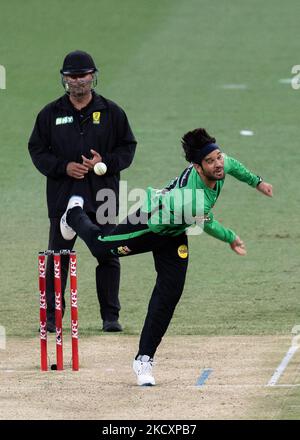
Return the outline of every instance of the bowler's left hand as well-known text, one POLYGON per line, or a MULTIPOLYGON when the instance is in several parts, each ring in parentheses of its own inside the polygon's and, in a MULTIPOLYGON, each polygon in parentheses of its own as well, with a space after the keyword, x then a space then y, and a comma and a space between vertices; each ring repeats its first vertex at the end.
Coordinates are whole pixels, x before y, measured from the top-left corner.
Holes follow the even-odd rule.
POLYGON ((263 181, 257 186, 257 190, 265 195, 269 197, 272 197, 273 195, 273 187, 272 185, 268 183, 263 181))
POLYGON ((239 236, 237 236, 235 240, 230 244, 231 249, 236 253, 241 256, 245 256, 247 252, 246 251, 245 245, 243 241, 241 240, 239 236))

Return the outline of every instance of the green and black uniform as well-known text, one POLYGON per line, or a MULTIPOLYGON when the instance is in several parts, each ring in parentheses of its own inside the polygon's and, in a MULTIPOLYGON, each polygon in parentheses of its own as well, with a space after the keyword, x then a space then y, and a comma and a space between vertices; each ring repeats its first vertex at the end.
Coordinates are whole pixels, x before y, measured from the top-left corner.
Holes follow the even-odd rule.
MULTIPOLYGON (((67 222, 86 243, 94 256, 98 258, 113 254, 120 256, 133 255, 152 251, 153 255, 157 277, 155 286, 150 301, 148 311, 140 339, 139 354, 153 356, 169 324, 176 306, 181 296, 183 290, 188 262, 188 247, 186 231, 190 226, 196 223, 201 223, 205 232, 218 239, 231 244, 236 239, 236 234, 231 230, 226 228, 215 220, 211 211, 217 200, 224 184, 225 179, 217 181, 213 190, 206 186, 193 166, 189 165, 179 177, 170 182, 168 186, 161 190, 147 189, 147 197, 141 209, 118 225, 110 235, 101 236, 98 227, 91 222, 83 210, 77 207, 69 211, 67 217, 67 222)), ((224 172, 255 188, 260 181, 260 177, 252 173, 238 161, 224 154, 224 172)))

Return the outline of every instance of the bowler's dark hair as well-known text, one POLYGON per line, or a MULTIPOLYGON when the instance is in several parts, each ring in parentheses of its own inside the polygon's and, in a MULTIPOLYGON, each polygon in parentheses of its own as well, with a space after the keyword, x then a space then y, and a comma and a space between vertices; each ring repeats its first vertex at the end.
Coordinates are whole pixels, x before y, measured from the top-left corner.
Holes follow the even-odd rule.
POLYGON ((181 141, 182 145, 185 155, 185 157, 188 162, 192 162, 193 152, 198 151, 205 146, 211 143, 216 143, 216 139, 210 136, 204 128, 198 128, 184 134, 181 141))

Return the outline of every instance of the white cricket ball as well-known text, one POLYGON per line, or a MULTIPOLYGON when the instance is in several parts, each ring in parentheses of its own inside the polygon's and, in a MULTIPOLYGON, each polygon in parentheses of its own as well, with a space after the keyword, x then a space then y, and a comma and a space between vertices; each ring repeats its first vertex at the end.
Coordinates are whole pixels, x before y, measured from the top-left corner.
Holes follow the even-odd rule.
POLYGON ((105 163, 101 162, 97 162, 94 166, 94 170, 95 174, 99 175, 100 176, 105 174, 107 170, 107 165, 106 167, 105 163))

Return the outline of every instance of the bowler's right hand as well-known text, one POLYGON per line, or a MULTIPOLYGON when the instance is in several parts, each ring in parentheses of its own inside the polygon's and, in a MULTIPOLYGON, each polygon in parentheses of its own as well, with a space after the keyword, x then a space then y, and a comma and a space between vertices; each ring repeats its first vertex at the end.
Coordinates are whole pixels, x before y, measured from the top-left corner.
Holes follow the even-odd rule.
POLYGON ((67 175, 73 178, 78 179, 83 179, 86 173, 87 174, 88 173, 88 169, 86 166, 79 163, 73 162, 69 162, 66 168, 66 171, 67 175))

